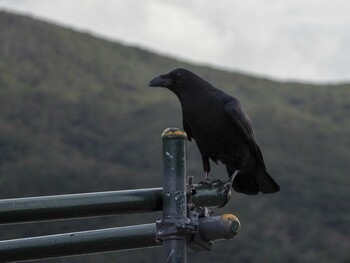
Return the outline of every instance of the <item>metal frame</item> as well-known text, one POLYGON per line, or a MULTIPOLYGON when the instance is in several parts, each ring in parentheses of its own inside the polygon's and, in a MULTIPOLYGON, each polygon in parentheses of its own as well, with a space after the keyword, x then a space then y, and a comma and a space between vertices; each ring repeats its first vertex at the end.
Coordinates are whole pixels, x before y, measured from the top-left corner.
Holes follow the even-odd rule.
POLYGON ((157 219, 156 223, 62 234, 0 241, 0 262, 8 262, 22 260, 28 260, 121 250, 157 246, 162 245, 164 252, 164 261, 174 263, 187 263, 186 246, 196 251, 210 250, 215 239, 232 239, 237 235, 240 229, 239 220, 234 215, 210 216, 210 207, 222 207, 230 200, 230 187, 219 181, 210 184, 204 183, 193 185, 192 178, 186 184, 186 132, 176 128, 168 128, 162 133, 163 145, 163 188, 142 189, 52 196, 9 199, 0 200, 0 224, 4 224, 45 220, 52 220, 82 217, 102 216, 125 213, 133 213, 150 212, 162 210, 162 217, 157 219))

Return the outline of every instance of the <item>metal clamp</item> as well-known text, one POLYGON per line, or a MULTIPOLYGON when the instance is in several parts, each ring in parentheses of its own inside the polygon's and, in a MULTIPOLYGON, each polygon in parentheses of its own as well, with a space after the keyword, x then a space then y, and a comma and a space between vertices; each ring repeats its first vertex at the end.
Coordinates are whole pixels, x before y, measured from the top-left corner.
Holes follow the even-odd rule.
POLYGON ((199 231, 198 226, 198 221, 193 221, 188 218, 184 221, 183 218, 169 217, 165 217, 167 218, 160 218, 156 220, 156 241, 160 243, 165 240, 174 239, 181 239, 186 235, 195 233, 199 231))

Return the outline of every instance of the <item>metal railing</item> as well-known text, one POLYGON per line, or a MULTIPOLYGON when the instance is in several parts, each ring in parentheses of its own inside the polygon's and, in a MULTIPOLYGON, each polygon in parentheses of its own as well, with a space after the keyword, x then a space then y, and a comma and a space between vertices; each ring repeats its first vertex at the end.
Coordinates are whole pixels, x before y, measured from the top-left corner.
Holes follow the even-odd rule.
POLYGON ((214 240, 221 239, 231 239, 236 236, 240 229, 239 220, 234 215, 210 216, 210 208, 221 207, 228 203, 230 196, 230 187, 219 181, 209 183, 192 184, 192 176, 186 181, 186 133, 176 128, 168 128, 162 133, 163 145, 163 188, 156 188, 62 195, 9 199, 0 200, 0 224, 8 224, 24 222, 101 216, 130 213, 140 213, 158 211, 162 210, 162 217, 157 219, 155 223, 69 233, 9 240, 0 241, 0 262, 20 261, 112 251, 158 246, 162 245, 164 252, 164 262, 179 263, 187 263, 186 254, 187 246, 195 251, 210 250, 214 240))

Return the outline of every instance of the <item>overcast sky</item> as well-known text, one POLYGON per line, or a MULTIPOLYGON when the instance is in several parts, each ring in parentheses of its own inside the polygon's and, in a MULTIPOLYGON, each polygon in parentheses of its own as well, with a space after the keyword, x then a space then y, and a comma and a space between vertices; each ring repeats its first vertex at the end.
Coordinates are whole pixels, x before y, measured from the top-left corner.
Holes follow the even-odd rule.
POLYGON ((297 80, 323 82, 350 82, 350 0, 183 0, 57 0, 53 1, 43 0, 0 0, 0 8, 29 14, 81 30, 88 31, 103 37, 146 48, 165 54, 195 62, 217 66, 234 71, 241 71, 286 80, 297 80))

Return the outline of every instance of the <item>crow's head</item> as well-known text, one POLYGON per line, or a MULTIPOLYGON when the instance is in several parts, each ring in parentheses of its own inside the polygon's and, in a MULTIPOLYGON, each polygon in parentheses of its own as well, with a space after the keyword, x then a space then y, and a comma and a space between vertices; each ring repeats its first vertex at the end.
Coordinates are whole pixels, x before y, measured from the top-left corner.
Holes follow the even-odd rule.
POLYGON ((180 91, 184 88, 194 80, 194 78, 198 78, 195 74, 187 70, 182 68, 178 68, 178 69, 173 70, 167 74, 161 75, 156 77, 150 81, 149 86, 152 87, 163 87, 167 88, 175 93, 181 92, 180 91))

